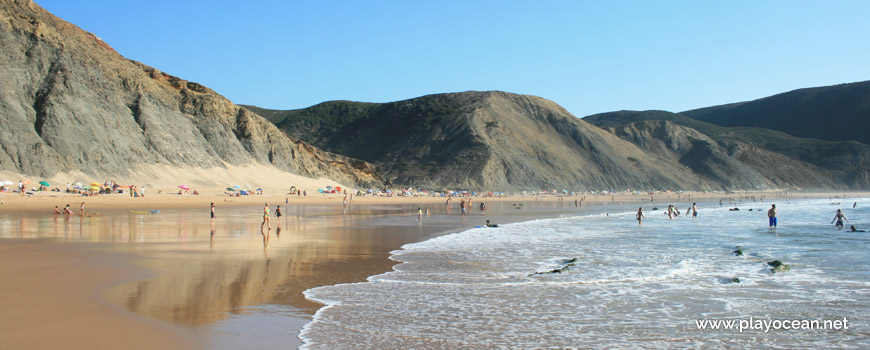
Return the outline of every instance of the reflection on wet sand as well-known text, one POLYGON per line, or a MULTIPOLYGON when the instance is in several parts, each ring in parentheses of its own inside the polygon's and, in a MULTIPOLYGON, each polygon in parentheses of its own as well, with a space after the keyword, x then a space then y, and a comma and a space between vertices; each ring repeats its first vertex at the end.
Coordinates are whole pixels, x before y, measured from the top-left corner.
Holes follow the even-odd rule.
MULTIPOLYGON (((258 207, 242 208, 223 211, 212 221, 205 210, 166 210, 158 214, 143 214, 118 211, 90 217, 72 217, 32 214, 0 214, 0 238, 41 239, 62 243, 91 242, 103 249, 135 255, 137 263, 156 272, 151 278, 114 287, 104 294, 105 300, 151 318, 194 327, 210 332, 209 337, 219 338, 221 332, 233 332, 230 337, 237 337, 237 331, 221 331, 221 324, 276 310, 304 320, 322 306, 305 299, 302 292, 312 287, 365 280, 369 276, 390 270, 395 262, 388 259, 389 252, 405 244, 422 240, 433 234, 476 224, 482 217, 460 218, 456 215, 445 215, 448 208, 434 208, 433 215, 419 222, 416 217, 416 205, 331 206, 284 206, 284 215, 272 221, 272 230, 262 226, 262 216, 258 207)), ((510 203, 492 205, 486 217, 500 223, 525 219, 510 203), (498 212, 507 213, 509 217, 498 217, 498 212)), ((555 206, 535 204, 550 215, 555 206)), ((287 338, 279 338, 275 343, 286 344, 287 338)))
MULTIPOLYGON (((178 210, 155 214, 109 213, 93 217, 73 217, 68 220, 40 215, 0 215, 0 238, 12 234, 21 239, 40 238, 63 242, 110 243, 100 246, 113 251, 123 251, 141 257, 140 264, 158 272, 154 278, 118 286, 107 291, 104 296, 108 301, 148 317, 191 326, 207 325, 227 318, 233 314, 244 314, 250 307, 265 304, 286 305, 298 309, 300 315, 311 315, 321 306, 303 298, 302 290, 339 281, 359 281, 372 274, 388 270, 392 264, 386 257, 389 250, 418 238, 402 234, 401 227, 379 227, 371 225, 370 219, 396 212, 394 207, 389 210, 367 210, 319 207, 298 207, 295 211, 287 210, 282 218, 273 223, 273 228, 261 227, 261 218, 251 210, 224 213, 213 221, 195 210, 178 210)), ((443 230, 433 226, 432 232, 443 230)))

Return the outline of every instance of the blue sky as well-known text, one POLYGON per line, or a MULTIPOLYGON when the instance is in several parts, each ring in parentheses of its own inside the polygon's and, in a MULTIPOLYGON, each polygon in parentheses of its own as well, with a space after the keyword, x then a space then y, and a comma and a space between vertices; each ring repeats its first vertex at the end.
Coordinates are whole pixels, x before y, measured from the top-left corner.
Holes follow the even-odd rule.
POLYGON ((578 117, 607 111, 659 109, 677 111, 755 99, 799 88, 870 80, 870 1, 356 1, 200 1, 36 0, 37 4, 64 19, 100 37, 121 54, 181 78, 206 85, 237 103, 277 109, 303 108, 328 100, 387 102, 436 93, 475 90, 498 90, 540 96, 557 102, 578 117))

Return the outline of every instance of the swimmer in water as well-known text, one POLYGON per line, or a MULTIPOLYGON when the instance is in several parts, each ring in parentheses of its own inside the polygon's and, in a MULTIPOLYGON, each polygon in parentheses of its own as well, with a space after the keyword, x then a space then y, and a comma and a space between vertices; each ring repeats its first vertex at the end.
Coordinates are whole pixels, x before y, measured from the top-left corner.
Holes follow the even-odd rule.
POLYGON ((844 227, 843 220, 849 221, 841 210, 842 209, 838 209, 835 215, 835 216, 834 220, 832 220, 832 224, 836 221, 835 227, 842 228, 844 227))
POLYGON ((639 225, 642 225, 642 219, 645 219, 645 217, 643 213, 642 212, 642 207, 640 207, 636 215, 636 219, 637 219, 639 225))

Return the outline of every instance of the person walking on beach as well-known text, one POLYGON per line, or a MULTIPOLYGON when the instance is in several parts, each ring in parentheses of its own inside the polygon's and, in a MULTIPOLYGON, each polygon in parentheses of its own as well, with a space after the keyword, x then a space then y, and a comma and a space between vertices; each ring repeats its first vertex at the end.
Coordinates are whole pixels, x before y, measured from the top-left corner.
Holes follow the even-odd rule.
POLYGON ((60 213, 58 207, 59 206, 55 206, 54 211, 55 216, 56 216, 60 213))
POLYGON ((767 214, 769 218, 769 227, 776 228, 777 226, 777 215, 778 213, 774 204, 773 203, 771 209, 769 209, 767 214))
POLYGON ((423 213, 422 209, 419 206, 418 208, 418 221, 422 221, 423 213))
POLYGON ((461 215, 463 217, 467 216, 466 215, 466 203, 464 199, 460 201, 461 215))
POLYGON ((481 201, 480 206, 481 215, 485 215, 486 207, 485 203, 481 201))
POLYGON ((642 225, 642 219, 645 219, 645 217, 642 211, 642 207, 639 207, 639 209, 636 215, 636 219, 637 219, 639 225, 642 225))
POLYGON ((85 208, 84 203, 86 202, 82 201, 80 207, 80 214, 83 218, 85 215, 85 208))
POLYGON ((215 206, 214 202, 211 202, 210 207, 210 214, 212 223, 215 216, 215 206))
POLYGON ((280 228, 282 213, 280 205, 276 207, 276 217, 278 221, 278 227, 280 228))
POLYGON ((835 215, 834 220, 832 220, 832 224, 836 221, 835 227, 842 228, 844 227, 843 220, 849 221, 841 210, 842 209, 838 209, 835 215))
POLYGON ((261 229, 262 231, 263 226, 267 224, 268 222, 268 228, 271 229, 270 215, 270 211, 268 203, 265 203, 263 215, 263 221, 261 224, 261 229))

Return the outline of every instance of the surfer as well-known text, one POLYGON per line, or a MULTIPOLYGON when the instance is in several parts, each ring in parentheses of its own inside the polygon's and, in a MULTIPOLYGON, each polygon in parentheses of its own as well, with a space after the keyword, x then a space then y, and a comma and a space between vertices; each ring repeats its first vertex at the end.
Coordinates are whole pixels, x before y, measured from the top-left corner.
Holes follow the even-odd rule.
POLYGON ((851 225, 850 228, 851 232, 867 232, 864 230, 857 230, 857 228, 853 225, 851 225))
POLYGON ((499 225, 495 224, 490 223, 490 220, 486 220, 486 227, 492 227, 490 228, 499 227, 497 226, 499 225))
POLYGON ((838 209, 835 215, 834 220, 832 220, 832 224, 836 221, 835 227, 842 228, 844 227, 843 220, 849 221, 841 210, 842 209, 838 209))

